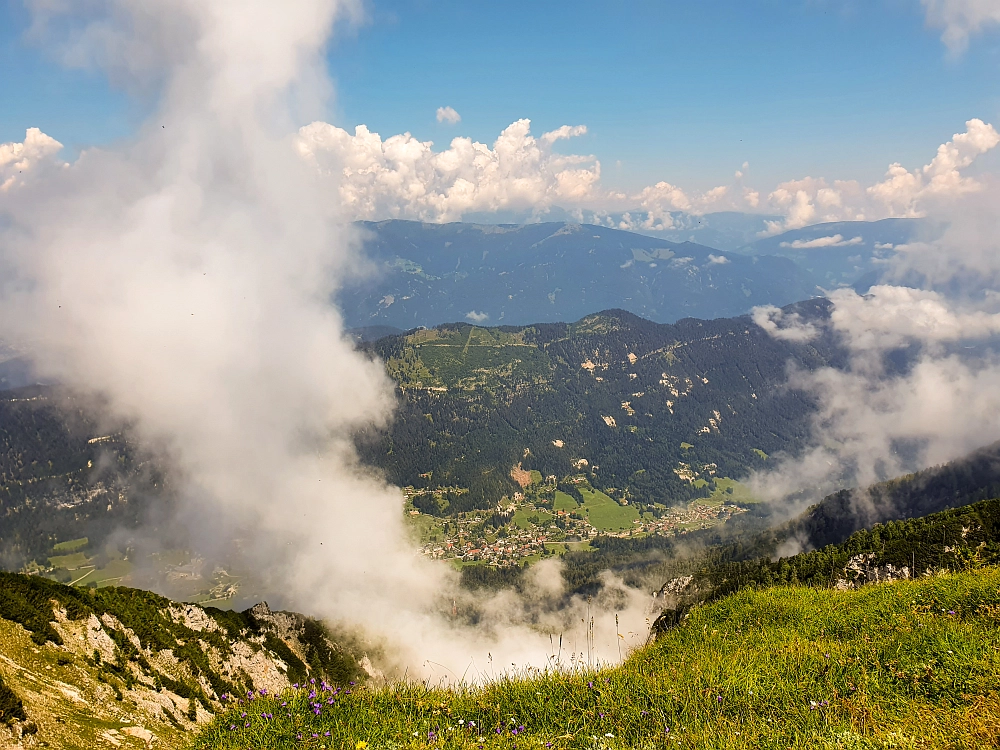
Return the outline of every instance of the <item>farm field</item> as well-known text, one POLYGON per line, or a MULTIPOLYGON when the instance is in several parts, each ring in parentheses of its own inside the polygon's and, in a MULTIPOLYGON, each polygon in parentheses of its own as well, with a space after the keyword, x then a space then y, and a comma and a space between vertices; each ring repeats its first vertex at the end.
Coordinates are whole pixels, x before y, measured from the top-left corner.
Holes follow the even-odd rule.
POLYGON ((616 501, 604 493, 597 490, 580 489, 585 501, 581 508, 581 510, 592 526, 601 531, 626 531, 632 528, 633 522, 641 517, 636 507, 619 505, 616 501))

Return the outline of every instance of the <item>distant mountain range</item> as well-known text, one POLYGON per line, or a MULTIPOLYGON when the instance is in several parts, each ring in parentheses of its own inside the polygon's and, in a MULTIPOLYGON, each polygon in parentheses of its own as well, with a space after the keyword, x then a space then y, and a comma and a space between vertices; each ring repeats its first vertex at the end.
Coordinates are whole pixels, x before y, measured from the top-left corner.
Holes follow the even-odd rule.
POLYGON ((463 216, 462 221, 468 223, 520 225, 542 221, 588 224, 629 231, 677 243, 691 242, 729 251, 736 250, 754 241, 767 231, 769 222, 780 222, 784 217, 778 215, 754 214, 732 211, 708 213, 699 215, 681 211, 673 211, 663 215, 653 215, 641 208, 618 212, 580 211, 568 211, 559 207, 552 207, 540 216, 527 212, 470 213, 463 216))
POLYGON ((715 318, 743 314, 757 304, 785 305, 817 294, 814 277, 785 256, 733 254, 690 242, 678 243, 599 226, 559 223, 516 225, 430 224, 395 220, 361 225, 367 234, 364 250, 376 269, 372 277, 343 289, 337 300, 350 327, 393 326, 404 329, 462 321, 493 325, 516 325, 577 320, 598 309, 619 308, 658 322, 672 322, 685 317, 715 318))
MULTIPOLYGON (((364 252, 373 269, 369 275, 341 290, 337 300, 350 327, 385 331, 463 321, 491 325, 523 325, 541 322, 570 322, 600 309, 622 309, 663 324, 689 317, 708 319, 741 315, 758 305, 783 306, 846 285, 864 293, 884 275, 888 261, 902 244, 938 235, 941 228, 921 220, 905 219, 820 224, 761 238, 766 217, 732 213, 700 217, 715 229, 688 231, 689 237, 723 240, 727 248, 740 241, 739 250, 721 249, 683 239, 684 232, 667 231, 643 234, 589 224, 554 222, 519 224, 429 224, 397 220, 360 224, 365 236, 364 252), (732 231, 723 238, 720 233, 727 225, 732 231)), ((677 221, 691 223, 700 218, 684 214, 677 221)))
POLYGON ((827 290, 842 286, 852 286, 862 293, 878 282, 885 272, 886 261, 895 255, 899 246, 918 240, 930 240, 940 235, 942 227, 929 221, 914 219, 888 219, 874 222, 840 222, 819 224, 756 240, 740 248, 739 252, 755 256, 779 256, 791 259, 812 276, 816 283, 827 290))

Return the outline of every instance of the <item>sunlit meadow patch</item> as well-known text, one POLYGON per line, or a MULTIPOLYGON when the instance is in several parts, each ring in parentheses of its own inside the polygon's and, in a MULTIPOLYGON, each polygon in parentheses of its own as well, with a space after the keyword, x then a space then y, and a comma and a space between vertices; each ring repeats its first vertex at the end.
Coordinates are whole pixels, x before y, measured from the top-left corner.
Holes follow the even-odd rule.
POLYGON ((995 615, 1000 602, 1000 571, 991 570, 882 585, 846 592, 793 587, 744 592, 693 611, 682 626, 665 634, 657 643, 637 651, 622 666, 593 672, 512 674, 486 685, 432 689, 416 683, 381 687, 306 683, 278 696, 257 693, 234 697, 229 708, 197 739, 196 748, 450 748, 524 750, 543 748, 832 748, 988 747, 1000 730, 1000 624, 995 615))

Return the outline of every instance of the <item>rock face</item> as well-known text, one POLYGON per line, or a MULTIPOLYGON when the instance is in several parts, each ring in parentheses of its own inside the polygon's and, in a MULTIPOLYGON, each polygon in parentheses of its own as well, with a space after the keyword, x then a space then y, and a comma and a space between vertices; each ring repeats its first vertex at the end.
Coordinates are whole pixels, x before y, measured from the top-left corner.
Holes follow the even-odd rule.
POLYGON ((874 553, 863 553, 851 557, 845 565, 843 578, 837 580, 834 587, 839 590, 855 589, 868 583, 888 582, 903 579, 910 579, 912 570, 907 566, 898 567, 891 564, 879 565, 875 562, 878 556, 874 553))
POLYGON ((0 678, 23 703, 25 720, 0 724, 0 748, 57 747, 61 748, 136 747, 184 747, 185 733, 210 720, 226 696, 261 690, 275 693, 312 676, 335 684, 364 678, 372 670, 359 666, 364 654, 343 646, 322 623, 295 613, 273 612, 264 602, 240 614, 173 602, 148 592, 126 589, 75 590, 37 577, 0 573, 0 678))

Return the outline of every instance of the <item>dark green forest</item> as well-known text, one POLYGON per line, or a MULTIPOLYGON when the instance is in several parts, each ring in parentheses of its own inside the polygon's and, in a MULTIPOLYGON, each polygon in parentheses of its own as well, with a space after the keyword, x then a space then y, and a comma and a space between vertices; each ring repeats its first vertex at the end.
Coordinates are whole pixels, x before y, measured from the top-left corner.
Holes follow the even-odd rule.
MULTIPOLYGON (((805 346, 773 339, 745 317, 710 321, 687 319, 672 325, 656 324, 622 311, 607 311, 574 323, 483 329, 464 323, 392 336, 365 345, 367 351, 385 361, 398 389, 400 406, 394 422, 384 433, 363 435, 358 442, 364 461, 383 470, 389 481, 403 486, 469 489, 462 509, 490 507, 519 489, 509 475, 513 465, 559 478, 582 473, 595 488, 640 506, 668 506, 710 494, 715 477, 742 477, 749 469, 763 467, 768 455, 794 450, 808 437, 813 404, 806 394, 784 387, 789 365, 805 369, 840 365, 843 354, 833 340, 821 337, 805 346), (689 466, 687 480, 677 473, 689 466)), ((807 315, 826 315, 826 301, 816 300, 800 306, 807 315)))
POLYGON ((115 528, 135 526, 148 510, 147 498, 160 494, 163 479, 153 465, 141 456, 136 447, 125 438, 120 426, 110 428, 95 419, 93 405, 88 409, 72 394, 50 386, 34 386, 0 392, 0 566, 15 569, 26 561, 46 555, 56 541, 84 537, 102 539, 115 528))

